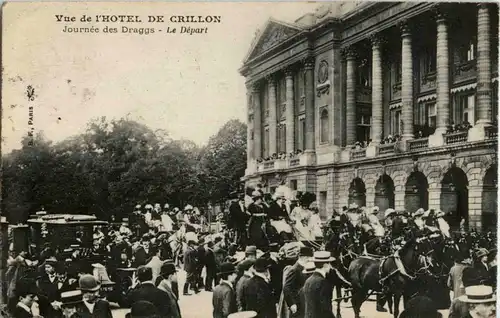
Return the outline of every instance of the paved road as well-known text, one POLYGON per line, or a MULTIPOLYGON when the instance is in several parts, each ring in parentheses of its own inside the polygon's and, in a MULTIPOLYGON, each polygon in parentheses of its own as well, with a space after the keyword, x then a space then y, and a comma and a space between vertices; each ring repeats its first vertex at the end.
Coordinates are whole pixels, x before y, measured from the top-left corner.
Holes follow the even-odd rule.
MULTIPOLYGON (((210 292, 201 291, 199 294, 188 296, 180 296, 179 304, 181 309, 182 318, 212 318, 212 293, 210 292)), ((376 311, 376 305, 374 301, 368 300, 363 305, 361 309, 361 316, 368 318, 389 318, 393 317, 390 313, 381 313, 376 311)), ((354 314, 349 302, 341 304, 341 312, 342 318, 354 318, 354 314)), ((114 311, 113 312, 113 317, 120 318, 124 318, 129 311, 128 309, 119 309, 114 311)), ((185 279, 185 273, 181 270, 178 275, 179 281, 179 287, 181 290, 185 279)), ((444 317, 448 316, 448 311, 441 311, 444 317)), ((334 312, 336 312, 336 307, 334 307, 334 312)), ((399 311, 403 311, 402 307, 399 311)))

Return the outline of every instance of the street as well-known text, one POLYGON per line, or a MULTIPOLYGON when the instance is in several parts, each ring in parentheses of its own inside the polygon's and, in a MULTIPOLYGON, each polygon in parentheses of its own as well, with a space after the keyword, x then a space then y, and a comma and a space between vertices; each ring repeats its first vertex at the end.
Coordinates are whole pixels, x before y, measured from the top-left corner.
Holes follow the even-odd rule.
MULTIPOLYGON (((202 290, 199 294, 188 296, 184 296, 180 295, 179 305, 181 309, 182 318, 212 318, 212 292, 207 292, 202 290)), ((376 304, 373 295, 369 300, 364 303, 361 310, 361 316, 368 318, 389 318, 393 316, 388 313, 376 312, 376 304)), ((343 318, 354 318, 354 313, 350 305, 350 301, 342 304, 341 314, 343 318)), ((118 309, 113 311, 113 317, 120 318, 124 318, 129 309, 118 309)), ((178 272, 179 288, 181 289, 185 280, 185 272, 181 270, 178 272)), ((448 317, 448 310, 440 311, 444 317, 448 317)), ((336 308, 334 303, 334 312, 336 312, 336 308)), ((401 304, 400 312, 403 310, 401 304)))

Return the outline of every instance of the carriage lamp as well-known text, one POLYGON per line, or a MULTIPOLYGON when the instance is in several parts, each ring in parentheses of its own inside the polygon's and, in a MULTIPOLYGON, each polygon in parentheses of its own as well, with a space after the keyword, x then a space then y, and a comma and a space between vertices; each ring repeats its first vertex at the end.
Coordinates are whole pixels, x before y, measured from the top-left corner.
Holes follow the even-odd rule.
POLYGON ((456 188, 453 182, 450 182, 449 187, 449 188, 451 191, 455 191, 456 189, 456 188))
POLYGON ((418 193, 419 191, 418 187, 416 186, 418 185, 413 185, 412 188, 412 192, 414 193, 418 193))

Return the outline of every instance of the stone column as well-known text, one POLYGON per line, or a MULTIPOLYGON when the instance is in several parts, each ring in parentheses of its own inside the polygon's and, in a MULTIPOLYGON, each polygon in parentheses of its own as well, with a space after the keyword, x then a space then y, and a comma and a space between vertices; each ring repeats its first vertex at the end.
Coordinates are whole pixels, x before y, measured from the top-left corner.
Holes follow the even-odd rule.
POLYGON ((357 135, 356 128, 357 126, 356 115, 356 57, 355 52, 353 48, 349 48, 344 51, 346 58, 347 62, 346 71, 346 134, 346 145, 350 146, 354 145, 357 139, 357 135))
POLYGON ((253 93, 254 118, 253 123, 254 121, 254 154, 255 158, 262 158, 262 112, 260 100, 260 88, 256 83, 253 87, 252 95, 253 93))
POLYGON ((253 112, 254 105, 253 104, 253 98, 252 94, 251 89, 247 89, 247 167, 249 167, 249 163, 254 159, 254 146, 253 137, 252 139, 254 117, 253 112))
POLYGON ((492 93, 491 84, 492 71, 491 66, 491 47, 490 16, 489 9, 487 3, 480 3, 478 6, 477 44, 477 87, 476 91, 477 109, 477 114, 478 116, 474 128, 469 131, 469 141, 484 140, 485 138, 485 133, 484 128, 491 125, 491 116, 492 110, 491 95, 492 93))
POLYGON ((276 93, 276 82, 273 76, 268 77, 269 102, 268 100, 269 106, 269 124, 268 122, 269 128, 269 155, 277 153, 277 116, 276 93))
POLYGON ((371 38, 372 46, 372 112, 371 135, 372 141, 367 149, 366 153, 367 157, 374 157, 376 154, 376 148, 382 139, 383 137, 383 88, 382 65, 381 48, 382 50, 382 39, 380 35, 376 35, 371 38))
POLYGON ((305 64, 305 80, 306 84, 305 97, 305 115, 306 135, 305 152, 315 152, 315 118, 314 95, 314 61, 308 60, 305 64))
POLYGON ((401 24, 402 50, 402 60, 401 64, 402 72, 402 89, 401 93, 402 107, 402 120, 403 124, 402 135, 403 142, 402 145, 405 149, 407 140, 413 139, 413 73, 412 39, 410 29, 407 23, 401 24))
POLYGON ((450 78, 448 32, 448 28, 446 19, 443 13, 438 11, 436 16, 437 28, 437 45, 436 52, 439 52, 436 57, 437 87, 436 113, 437 117, 437 126, 435 132, 432 136, 429 136, 429 147, 435 147, 444 145, 444 139, 443 134, 446 133, 450 118, 450 78))
POLYGON ((285 74, 286 78, 286 152, 289 153, 294 152, 295 148, 295 116, 294 93, 294 83, 293 76, 294 74, 292 70, 288 69, 285 74))

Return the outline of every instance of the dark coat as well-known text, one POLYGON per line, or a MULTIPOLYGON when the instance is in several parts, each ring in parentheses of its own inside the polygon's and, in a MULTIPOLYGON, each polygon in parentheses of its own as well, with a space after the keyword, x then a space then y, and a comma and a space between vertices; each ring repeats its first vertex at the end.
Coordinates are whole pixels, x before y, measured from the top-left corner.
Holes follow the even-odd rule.
POLYGON ((146 250, 141 246, 135 251, 134 256, 135 258, 134 263, 134 267, 138 267, 142 265, 146 265, 151 256, 151 249, 149 249, 146 253, 146 250))
MULTIPOLYGON (((180 308, 178 304, 178 296, 177 296, 175 291, 171 289, 168 285, 164 285, 165 293, 166 293, 169 300, 168 304, 169 308, 166 313, 165 315, 168 317, 173 318, 181 318, 181 315, 180 308)), ((172 285, 172 289, 176 286, 172 285)))
POLYGON ((277 202, 276 203, 275 201, 271 203, 269 208, 268 213, 269 218, 274 220, 278 220, 281 218, 289 219, 288 213, 284 204, 280 207, 277 202))
POLYGON ((297 262, 290 269, 285 279, 283 290, 284 298, 289 308, 290 307, 295 304, 297 307, 301 307, 299 292, 304 285, 306 277, 302 272, 305 268, 297 262))
POLYGON ((148 301, 154 304, 158 311, 165 317, 171 317, 167 314, 172 310, 173 305, 166 292, 162 291, 151 283, 147 282, 146 283, 142 283, 132 290, 130 290, 126 298, 126 302, 129 307, 133 304, 138 301, 148 301))
POLYGON ((312 318, 321 317, 324 318, 334 318, 332 307, 333 288, 332 284, 321 274, 315 271, 305 282, 303 289, 305 301, 305 318, 312 318))
POLYGON ((112 318, 112 315, 110 307, 108 302, 104 300, 98 300, 95 304, 94 309, 92 314, 83 302, 77 304, 76 307, 76 311, 78 315, 79 318, 112 318))
POLYGON ((257 312, 256 318, 277 318, 277 312, 274 299, 271 287, 264 279, 258 276, 254 276, 248 280, 244 289, 243 290, 244 307, 243 308, 244 311, 253 311, 257 312))
POLYGON ((33 318, 33 315, 29 312, 28 312, 24 309, 18 306, 16 306, 12 313, 13 317, 14 318, 33 318))
POLYGON ((239 201, 234 201, 230 204, 229 209, 229 217, 227 227, 233 229, 246 229, 246 223, 247 225, 249 219, 249 215, 243 210, 242 209, 239 203, 239 201))
POLYGON ((44 274, 37 282, 38 286, 42 293, 48 300, 50 302, 54 301, 59 299, 59 294, 57 282, 57 277, 52 283, 50 280, 47 274, 44 274))
POLYGON ((213 318, 227 318, 229 314, 237 312, 238 310, 236 303, 236 295, 234 289, 225 282, 222 282, 214 288, 212 301, 213 307, 213 318))
POLYGON ((205 260, 205 265, 208 271, 209 270, 213 270, 215 271, 217 266, 214 252, 215 251, 210 248, 205 248, 205 256, 204 254, 205 260))
POLYGON ((197 249, 198 257, 198 268, 202 267, 206 265, 206 250, 204 246, 203 245, 199 245, 197 249))
POLYGON ((490 274, 484 265, 480 263, 476 263, 471 267, 467 267, 463 270, 462 279, 464 286, 466 287, 474 285, 491 285, 490 278, 490 274))
POLYGON ((196 270, 198 266, 198 251, 192 247, 188 247, 186 251, 184 253, 184 270, 188 273, 194 273, 196 270))
POLYGON ((245 308, 245 303, 244 298, 243 291, 246 286, 247 282, 249 281, 251 277, 249 276, 244 275, 239 278, 239 279, 236 284, 236 301, 237 303, 238 311, 243 311, 243 308, 245 308))

